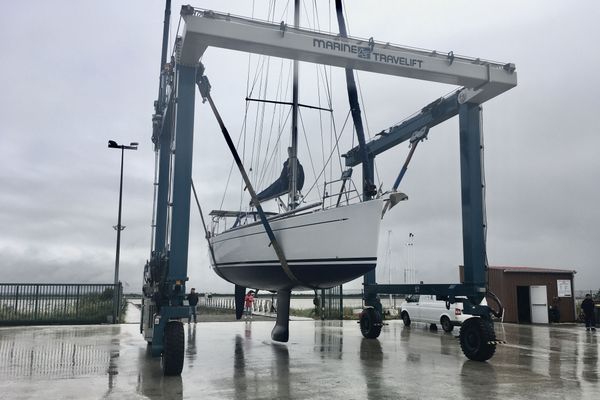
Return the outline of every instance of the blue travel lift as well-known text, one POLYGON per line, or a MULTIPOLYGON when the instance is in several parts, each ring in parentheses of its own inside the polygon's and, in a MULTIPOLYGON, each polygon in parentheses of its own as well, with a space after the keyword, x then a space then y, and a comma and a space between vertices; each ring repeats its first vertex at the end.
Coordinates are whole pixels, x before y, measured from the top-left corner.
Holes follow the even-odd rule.
POLYGON ((177 66, 174 72, 174 62, 167 63, 167 52, 171 1, 166 0, 158 98, 154 105, 152 141, 157 152, 158 173, 155 185, 153 225, 153 239, 151 257, 144 267, 144 275, 141 320, 140 330, 151 349, 152 357, 162 356, 161 364, 164 375, 179 375, 183 369, 184 349, 184 332, 182 320, 190 317, 190 308, 184 304, 187 276, 187 260, 189 240, 189 215, 191 196, 191 170, 193 150, 193 127, 195 88, 195 67, 177 66), (177 78, 177 98, 171 93, 167 93, 167 88, 174 83, 177 78))
MULTIPOLYGON (((364 297, 365 307, 360 317, 361 333, 368 338, 375 338, 379 336, 382 325, 382 308, 378 294, 413 294, 436 295, 437 300, 446 300, 448 304, 463 301, 464 313, 480 317, 468 319, 462 326, 460 332, 460 343, 465 356, 472 360, 485 361, 493 356, 497 342, 493 326, 492 316, 501 317, 502 307, 496 296, 487 291, 487 262, 485 236, 484 195, 482 122, 480 105, 461 101, 460 90, 446 97, 441 98, 424 107, 418 114, 383 132, 375 139, 366 144, 366 150, 370 159, 394 146, 407 141, 411 141, 411 150, 394 185, 394 191, 399 186, 418 143, 424 139, 431 128, 458 114, 459 119, 461 186, 464 266, 464 284, 377 284, 375 270, 364 276, 364 297), (481 303, 486 294, 490 294, 497 304, 499 311, 481 303)), ((351 167, 363 162, 359 148, 355 147, 345 155, 346 166, 351 167)))
MULTIPOLYGON (((383 326, 382 309, 378 294, 433 294, 440 300, 445 300, 448 307, 459 299, 463 302, 464 313, 480 317, 467 319, 461 327, 460 336, 461 349, 468 358, 483 362, 493 356, 497 343, 493 326, 492 315, 502 315, 502 306, 496 297, 499 313, 484 305, 479 305, 487 293, 486 274, 487 264, 485 236, 483 156, 481 105, 467 102, 466 94, 458 90, 446 98, 441 98, 426 106, 415 116, 381 133, 378 138, 366 143, 362 123, 353 69, 346 67, 346 74, 349 102, 359 144, 344 155, 347 168, 362 164, 363 174, 363 201, 368 201, 376 195, 376 188, 374 184, 374 161, 376 156, 407 140, 411 141, 411 149, 392 189, 394 195, 386 205, 385 212, 407 196, 396 192, 418 145, 427 136, 429 129, 459 114, 460 134, 461 186, 463 230, 464 284, 414 284, 406 285, 394 284, 382 285, 376 283, 376 270, 364 275, 364 299, 365 309, 361 312, 359 321, 363 337, 377 339, 383 326)), ((340 36, 344 38, 348 37, 344 19, 341 0, 335 0, 340 36)), ((451 57, 449 64, 454 63, 451 57)))
POLYGON ((183 369, 184 351, 184 333, 182 320, 189 318, 190 310, 184 303, 186 289, 192 171, 194 108, 198 61, 207 47, 214 46, 287 58, 308 60, 317 63, 464 86, 450 96, 439 99, 423 108, 419 114, 382 133, 378 138, 353 149, 346 154, 346 165, 350 167, 363 163, 363 191, 367 200, 374 195, 372 182, 374 156, 412 138, 413 147, 394 187, 398 186, 416 146, 432 127, 454 116, 459 115, 464 266, 464 284, 381 285, 376 283, 375 270, 364 276, 365 309, 360 316, 361 333, 368 338, 378 338, 382 327, 381 306, 377 294, 433 294, 449 303, 463 300, 465 313, 480 317, 468 319, 461 328, 460 339, 462 350, 469 359, 484 361, 493 356, 496 346, 492 315, 499 315, 489 307, 480 304, 486 293, 486 263, 481 116, 481 104, 517 85, 514 64, 500 64, 456 56, 452 53, 445 55, 369 41, 365 48, 360 39, 344 38, 341 46, 340 36, 289 27, 284 24, 274 24, 183 6, 181 12, 185 25, 185 35, 175 41, 175 55, 167 61, 167 48, 171 0, 166 0, 159 92, 155 107, 152 138, 157 154, 157 179, 155 186, 152 250, 150 260, 145 264, 141 323, 140 329, 149 345, 153 356, 161 356, 163 373, 167 375, 179 375, 183 369), (360 48, 360 54, 340 50, 360 48))

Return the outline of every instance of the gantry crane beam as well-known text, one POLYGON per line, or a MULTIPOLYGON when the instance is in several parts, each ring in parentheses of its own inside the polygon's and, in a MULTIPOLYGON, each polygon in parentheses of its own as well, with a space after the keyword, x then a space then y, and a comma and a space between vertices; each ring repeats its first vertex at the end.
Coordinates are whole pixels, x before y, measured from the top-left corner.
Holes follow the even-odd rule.
MULTIPOLYGON (((403 142, 412 138, 413 134, 423 128, 431 128, 459 114, 459 98, 462 91, 458 90, 447 97, 443 97, 431 103, 423 108, 419 113, 388 129, 381 132, 373 139, 366 143, 367 152, 370 157, 374 157, 379 154, 403 142)), ((352 167, 361 163, 360 149, 356 146, 343 155, 346 166, 352 167)))
POLYGON ((181 10, 185 25, 180 51, 180 64, 195 66, 208 47, 217 47, 346 68, 455 85, 474 90, 469 101, 473 103, 481 103, 517 85, 517 79, 514 64, 505 64, 460 56, 456 56, 451 52, 447 54, 378 42, 371 39, 343 38, 339 35, 292 27, 282 23, 277 24, 184 6, 181 10))
MULTIPOLYGON (((465 312, 481 316, 476 321, 489 321, 489 306, 478 306, 486 290, 486 254, 484 216, 481 104, 517 85, 517 76, 513 63, 506 64, 412 48, 378 42, 372 39, 359 39, 278 24, 183 6, 181 12, 185 23, 182 37, 176 41, 175 62, 170 64, 161 70, 160 90, 153 121, 154 125, 153 140, 159 153, 158 187, 156 201, 156 227, 151 260, 146 265, 141 327, 147 341, 152 344, 152 355, 163 355, 163 371, 168 375, 180 375, 183 366, 184 346, 182 319, 189 316, 189 307, 184 305, 189 239, 190 196, 193 146, 195 82, 198 62, 209 46, 402 77, 455 85, 458 91, 423 108, 419 114, 388 130, 367 145, 368 154, 372 157, 408 139, 420 128, 429 128, 459 114, 464 270, 464 284, 437 285, 376 285, 375 274, 367 274, 364 279, 367 308, 378 305, 372 302, 376 293, 435 293, 452 301, 458 296, 467 296, 470 301, 465 303, 465 312)), ((481 337, 485 348, 467 357, 483 361, 492 355, 486 329, 474 332, 481 337)), ((347 154, 346 165, 355 165, 359 162, 354 148, 347 154)), ((168 20, 166 11, 164 32, 168 32, 168 20)))

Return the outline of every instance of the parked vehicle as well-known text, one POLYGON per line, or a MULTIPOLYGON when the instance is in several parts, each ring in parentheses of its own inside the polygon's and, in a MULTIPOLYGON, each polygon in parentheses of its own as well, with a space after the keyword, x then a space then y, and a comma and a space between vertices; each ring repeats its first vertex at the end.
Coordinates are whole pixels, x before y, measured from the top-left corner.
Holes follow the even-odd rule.
POLYGON ((406 302, 401 305, 400 314, 405 326, 410 326, 412 322, 423 322, 436 325, 440 324, 442 328, 445 332, 451 332, 455 326, 460 326, 464 321, 473 316, 463 314, 463 303, 458 303, 450 304, 449 310, 446 306, 446 302, 436 300, 435 296, 425 295, 413 295, 406 298, 406 302))

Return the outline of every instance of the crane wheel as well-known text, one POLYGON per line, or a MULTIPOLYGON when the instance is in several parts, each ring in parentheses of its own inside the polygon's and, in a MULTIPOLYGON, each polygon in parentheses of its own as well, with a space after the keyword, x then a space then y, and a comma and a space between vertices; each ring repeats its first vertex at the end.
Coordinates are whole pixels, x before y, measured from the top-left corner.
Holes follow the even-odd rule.
POLYGON ((181 321, 169 321, 166 325, 164 335, 164 344, 162 358, 162 368, 164 376, 176 376, 181 374, 183 367, 185 347, 184 344, 184 329, 181 321))
POLYGON ((401 313, 401 318, 404 324, 404 326, 409 327, 411 324, 411 320, 409 314, 405 311, 401 313))
POLYGON ((476 361, 486 361, 494 355, 496 348, 496 337, 492 321, 486 320, 477 317, 473 317, 466 320, 462 325, 460 331, 460 342, 461 348, 465 356, 470 359, 476 361))
POLYGON ((359 318, 360 327, 362 335, 366 338, 373 339, 379 337, 383 325, 381 314, 373 308, 365 308, 361 313, 359 318))
POLYGON ((450 320, 447 316, 443 316, 440 321, 442 328, 445 332, 452 332, 452 331, 454 328, 450 320))

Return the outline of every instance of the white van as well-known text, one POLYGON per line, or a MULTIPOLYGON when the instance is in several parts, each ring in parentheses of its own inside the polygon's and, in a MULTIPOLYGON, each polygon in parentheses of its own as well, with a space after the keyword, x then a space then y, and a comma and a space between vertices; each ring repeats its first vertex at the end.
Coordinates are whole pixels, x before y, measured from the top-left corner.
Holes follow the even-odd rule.
POLYGON ((423 322, 431 324, 440 324, 445 332, 451 332, 455 326, 460 326, 464 321, 473 316, 463 314, 463 304, 459 302, 450 305, 449 309, 446 308, 446 301, 437 301, 434 295, 412 295, 406 298, 406 302, 401 305, 400 310, 400 314, 405 326, 410 326, 411 322, 423 322))

